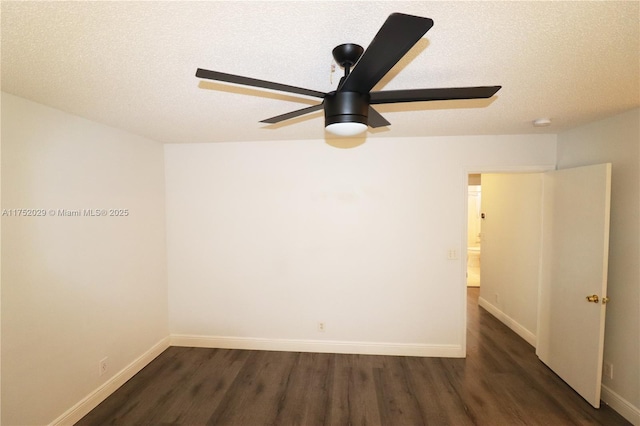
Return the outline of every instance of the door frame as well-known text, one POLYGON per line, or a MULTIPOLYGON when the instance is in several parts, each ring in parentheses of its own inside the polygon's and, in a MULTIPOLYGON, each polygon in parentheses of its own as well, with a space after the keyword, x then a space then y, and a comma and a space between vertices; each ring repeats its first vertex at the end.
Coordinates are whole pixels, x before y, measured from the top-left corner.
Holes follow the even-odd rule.
MULTIPOLYGON (((506 173, 508 174, 531 173, 542 173, 558 169, 555 164, 543 164, 541 165, 531 165, 513 166, 505 165, 483 166, 468 166, 464 168, 464 173, 461 179, 461 196, 463 201, 464 211, 461 230, 460 258, 466 259, 466 255, 468 247, 467 243, 468 223, 468 178, 470 174, 506 173)), ((467 266, 466 261, 460 261, 460 280, 458 286, 460 290, 461 312, 461 337, 463 358, 466 358, 467 352, 467 296, 466 273, 467 266)))

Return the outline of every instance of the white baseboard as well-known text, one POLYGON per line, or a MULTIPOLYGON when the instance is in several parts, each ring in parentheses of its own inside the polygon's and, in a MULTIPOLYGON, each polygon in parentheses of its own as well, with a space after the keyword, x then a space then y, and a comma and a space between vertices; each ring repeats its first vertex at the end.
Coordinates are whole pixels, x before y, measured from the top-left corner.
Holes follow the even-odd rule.
POLYGON ((479 305, 490 313, 507 326, 526 341, 534 347, 536 347, 536 335, 531 332, 518 323, 517 321, 510 317, 494 305, 493 305, 485 299, 479 296, 478 303, 479 305))
POLYGON ((165 337, 123 369, 64 413, 50 424, 50 426, 56 425, 73 425, 103 401, 169 347, 169 337, 165 337))
POLYGON ((463 358, 465 354, 463 348, 459 345, 436 345, 393 343, 335 341, 313 340, 275 339, 216 336, 181 335, 173 334, 170 338, 170 346, 177 346, 213 348, 259 350, 303 352, 332 353, 378 355, 390 355, 432 357, 463 358))
POLYGON ((606 386, 602 384, 601 389, 601 400, 621 415, 635 426, 640 426, 640 408, 636 407, 606 386))

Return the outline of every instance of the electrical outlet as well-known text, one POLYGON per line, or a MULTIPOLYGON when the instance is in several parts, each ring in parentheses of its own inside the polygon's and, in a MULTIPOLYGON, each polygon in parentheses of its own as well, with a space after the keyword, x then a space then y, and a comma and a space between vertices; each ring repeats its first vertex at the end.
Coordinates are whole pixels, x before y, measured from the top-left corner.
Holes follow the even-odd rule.
POLYGON ((458 259, 457 249, 448 249, 447 254, 447 259, 450 260, 454 260, 458 259))
POLYGON ((99 361, 99 376, 103 376, 108 370, 108 357, 106 357, 99 361))
POLYGON ((318 331, 320 332, 324 332, 325 330, 325 323, 323 322, 318 322, 318 331))
POLYGON ((605 361, 603 364, 603 376, 604 378, 613 379, 613 364, 605 361))

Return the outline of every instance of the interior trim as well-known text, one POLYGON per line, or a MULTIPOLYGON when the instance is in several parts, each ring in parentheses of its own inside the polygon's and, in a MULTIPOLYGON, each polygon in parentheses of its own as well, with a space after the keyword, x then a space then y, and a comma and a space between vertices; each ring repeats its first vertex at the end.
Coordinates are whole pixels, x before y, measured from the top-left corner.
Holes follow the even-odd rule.
POLYGON ((438 345, 399 343, 311 340, 277 339, 219 336, 180 335, 174 333, 170 339, 171 346, 199 347, 212 348, 281 351, 330 353, 376 355, 386 355, 432 357, 463 358, 465 355, 463 349, 460 345, 438 345))

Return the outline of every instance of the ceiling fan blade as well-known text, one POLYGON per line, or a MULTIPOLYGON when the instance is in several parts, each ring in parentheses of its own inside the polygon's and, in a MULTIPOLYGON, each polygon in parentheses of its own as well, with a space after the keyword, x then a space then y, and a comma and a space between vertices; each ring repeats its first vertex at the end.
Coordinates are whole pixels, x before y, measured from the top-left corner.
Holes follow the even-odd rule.
POLYGON ((386 120, 381 114, 376 111, 373 107, 369 106, 368 113, 368 125, 373 128, 383 127, 392 124, 386 120))
POLYGON ((317 91, 278 83, 241 76, 214 71, 198 68, 196 73, 196 77, 212 80, 226 82, 253 87, 257 87, 280 91, 316 97, 323 98, 325 97, 325 93, 317 91))
POLYGON ((378 104, 408 102, 445 100, 491 98, 502 86, 483 86, 481 87, 440 88, 430 89, 423 89, 401 90, 370 92, 370 104, 378 104))
POLYGON ((323 108, 323 103, 315 105, 291 112, 273 117, 261 121, 259 122, 273 124, 286 120, 290 119, 312 112, 319 110, 323 108))
POLYGON ((387 19, 363 54, 353 70, 345 79, 338 91, 352 91, 362 93, 368 93, 378 82, 415 44, 433 25, 432 19, 397 13, 393 13, 387 19))

